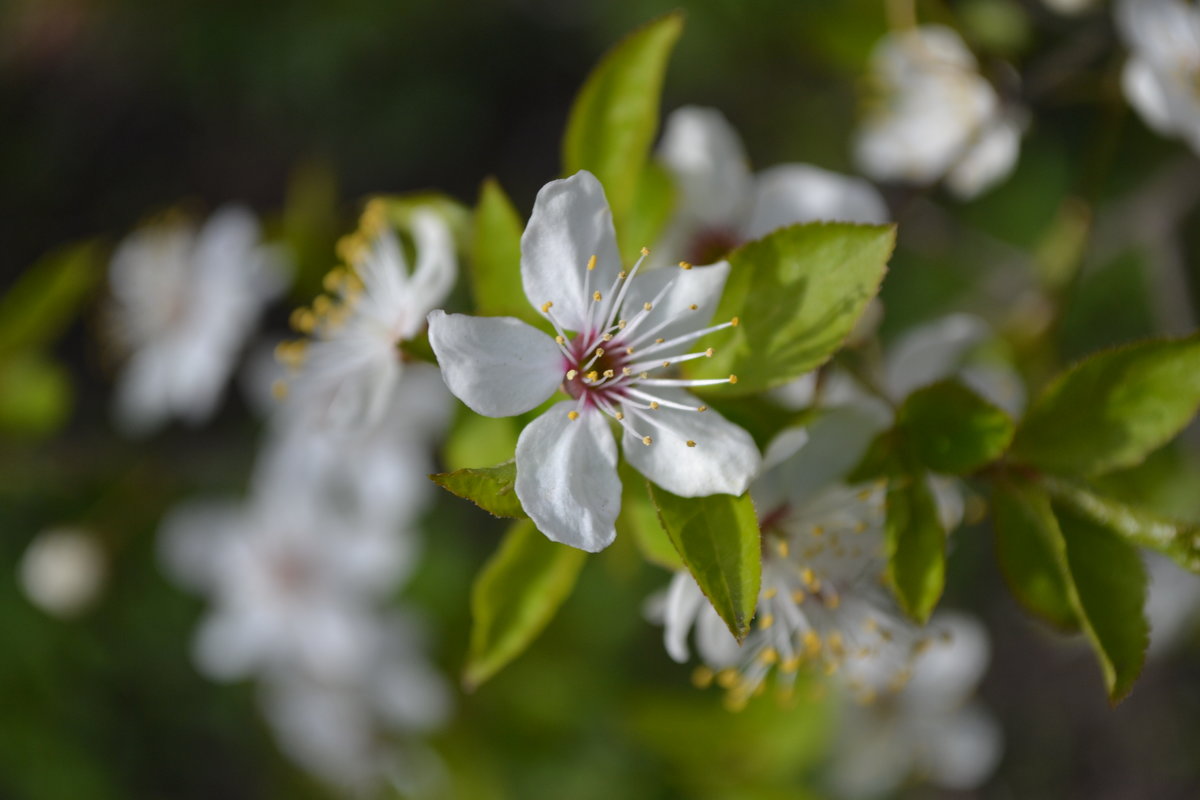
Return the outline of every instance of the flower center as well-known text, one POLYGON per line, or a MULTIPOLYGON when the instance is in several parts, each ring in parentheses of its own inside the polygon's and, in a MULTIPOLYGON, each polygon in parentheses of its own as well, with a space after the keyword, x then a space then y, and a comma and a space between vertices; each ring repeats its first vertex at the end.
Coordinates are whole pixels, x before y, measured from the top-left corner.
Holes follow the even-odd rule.
MULTIPOLYGON (((541 307, 556 329, 556 340, 564 359, 563 390, 578 402, 570 414, 572 421, 593 408, 611 417, 647 446, 654 440, 636 428, 638 421, 654 422, 649 415, 662 407, 703 413, 708 406, 685 404, 661 395, 660 387, 693 387, 737 382, 735 375, 719 379, 686 379, 675 377, 672 369, 681 362, 713 356, 713 348, 688 353, 691 344, 709 333, 740 324, 738 319, 707 327, 698 317, 694 328, 666 337, 668 327, 677 332, 681 326, 675 324, 700 310, 696 303, 672 315, 656 307, 676 284, 670 280, 652 300, 633 307, 627 301, 628 287, 649 252, 643 247, 641 257, 628 273, 621 271, 611 286, 601 290, 592 286, 596 255, 588 261, 584 291, 590 297, 583 330, 570 337, 555 317, 551 301, 541 307)), ((690 262, 680 262, 681 271, 692 270, 690 262)), ((688 447, 696 446, 695 441, 687 440, 688 447)))

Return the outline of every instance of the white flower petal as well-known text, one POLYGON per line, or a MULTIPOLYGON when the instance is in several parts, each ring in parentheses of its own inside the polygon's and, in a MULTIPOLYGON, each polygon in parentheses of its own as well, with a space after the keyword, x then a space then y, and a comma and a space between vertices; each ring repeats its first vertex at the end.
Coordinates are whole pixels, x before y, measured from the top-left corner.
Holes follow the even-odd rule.
POLYGON ((594 291, 608 291, 622 267, 610 211, 602 186, 590 172, 581 171, 569 178, 548 183, 538 193, 530 219, 521 240, 521 272, 526 298, 538 309, 548 302, 554 303, 553 314, 567 330, 584 332, 594 291), (594 255, 596 259, 595 270, 588 271, 587 264, 594 255))
POLYGON ((428 312, 440 306, 457 279, 457 265, 453 240, 449 227, 442 217, 432 210, 422 209, 413 214, 411 225, 416 251, 416 264, 409 283, 410 297, 408 301, 413 312, 413 328, 402 332, 402 338, 409 338, 418 332, 428 312))
POLYGON ((761 172, 755 183, 753 207, 745 234, 746 239, 757 239, 781 227, 797 223, 820 221, 836 221, 869 224, 882 224, 888 221, 889 213, 881 195, 869 182, 804 164, 785 164, 761 172))
POLYGON ((448 388, 471 409, 485 416, 498 417, 512 416, 532 409, 550 397, 561 383, 566 369, 563 356, 553 339, 522 321, 508 317, 474 317, 435 310, 429 314, 429 338, 448 388))
POLYGON ((968 314, 957 313, 921 326, 900 339, 894 346, 886 359, 884 387, 893 400, 901 401, 912 391, 953 374, 960 366, 967 352, 990 335, 989 328, 983 320, 968 314))
MULTIPOLYGON (((657 269, 636 274, 629 285, 621 316, 629 320, 648 303, 654 301, 667 284, 673 284, 662 298, 657 301, 638 329, 639 334, 647 332, 668 320, 672 320, 657 332, 656 338, 668 339, 703 328, 711 321, 722 293, 730 268, 728 262, 722 261, 716 264, 684 270, 678 267, 657 269)), ((644 350, 649 343, 638 348, 644 350)))
POLYGON ((953 715, 930 727, 924 746, 918 753, 919 767, 935 785, 948 789, 966 791, 979 787, 993 771, 1001 755, 1003 739, 1002 732, 993 718, 978 705, 972 704, 955 711, 953 715))
POLYGON ((574 401, 564 401, 553 406, 526 427, 521 433, 516 446, 516 492, 524 509, 542 533, 551 540, 596 553, 611 544, 615 536, 614 524, 620 509, 621 485, 616 472, 616 447, 605 416, 595 409, 586 409, 573 421, 568 415, 577 405, 574 401))
POLYGON ((719 669, 736 665, 741 661, 742 655, 741 647, 729 630, 728 626, 720 617, 707 599, 704 597, 696 623, 696 649, 701 659, 712 668, 719 669))
POLYGON ((1150 128, 1161 134, 1170 135, 1176 132, 1172 112, 1167 94, 1158 76, 1149 63, 1135 56, 1127 62, 1122 72, 1122 86, 1125 96, 1150 128))
POLYGON ((927 484, 936 505, 939 520, 942 527, 947 533, 953 532, 963 521, 965 507, 964 490, 956 479, 944 476, 929 474, 927 484))
POLYGON ((963 614, 945 612, 937 615, 931 623, 933 634, 932 644, 919 655, 912 666, 912 677, 904 690, 904 702, 916 709, 952 708, 964 701, 972 692, 986 671, 990 658, 991 648, 986 630, 976 620, 963 614), (943 639, 943 634, 948 634, 948 639, 943 639))
POLYGON ((738 230, 750 198, 751 179, 743 146, 737 133, 722 114, 714 109, 688 106, 677 109, 667 117, 657 159, 675 176, 679 189, 678 214, 689 227, 715 226, 738 230))
MULTIPOLYGON (((626 429, 623 440, 623 449, 627 462, 656 484, 680 497, 700 497, 715 494, 742 495, 759 469, 761 458, 753 440, 747 432, 710 409, 703 412, 674 409, 664 405, 657 409, 634 414, 630 406, 625 405, 626 416, 638 433, 652 438, 652 444, 646 445, 626 429)), ((655 394, 660 399, 698 407, 701 403, 686 391, 660 388, 655 394)))
POLYGON ((981 132, 946 176, 945 183, 948 189, 960 199, 970 199, 1007 178, 1016 165, 1020 149, 1021 127, 1015 120, 1005 118, 996 121, 981 132))
POLYGON ((688 637, 697 619, 697 615, 706 602, 703 594, 690 574, 684 570, 675 573, 668 588, 662 622, 664 629, 664 645, 670 657, 678 663, 685 663, 689 660, 688 637))

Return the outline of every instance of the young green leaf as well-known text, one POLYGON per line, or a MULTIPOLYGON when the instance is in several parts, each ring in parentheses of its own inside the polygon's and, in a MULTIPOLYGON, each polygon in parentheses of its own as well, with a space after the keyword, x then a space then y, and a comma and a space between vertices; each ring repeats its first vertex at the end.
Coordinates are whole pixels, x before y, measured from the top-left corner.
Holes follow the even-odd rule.
POLYGON ((54 251, 27 269, 0 300, 0 357, 42 346, 57 337, 69 324, 103 273, 98 262, 97 248, 92 242, 70 246, 54 251))
POLYGON ((913 455, 929 470, 948 474, 968 474, 999 458, 1011 442, 1015 427, 1008 414, 980 397, 956 381, 946 380, 917 390, 907 398, 898 415, 898 422, 906 434, 905 439, 913 455))
POLYGON ((716 355, 699 363, 704 376, 736 374, 739 382, 721 389, 724 394, 753 394, 788 382, 824 363, 841 345, 880 286, 895 242, 895 226, 811 223, 785 227, 730 253, 731 270, 715 319, 721 321, 738 317, 738 325, 705 338, 700 348, 712 346, 716 355))
POLYGON ((22 354, 0 362, 0 434, 22 437, 37 437, 47 435, 59 429, 66 422, 72 406, 72 385, 68 371, 55 361, 35 354, 22 354))
POLYGON ((1143 565, 1135 548, 1112 532, 1064 505, 1053 504, 1066 547, 1067 561, 1086 624, 1085 628, 1100 660, 1111 701, 1115 703, 1127 694, 1140 672, 1148 643, 1149 627, 1143 612, 1147 581, 1143 565))
POLYGON ((677 11, 659 18, 632 32, 608 52, 590 74, 576 98, 569 117, 563 143, 563 170, 568 175, 584 168, 594 173, 603 185, 619 231, 633 202, 639 179, 657 130, 662 84, 669 56, 682 30, 684 16, 677 11))
POLYGON ((921 623, 927 621, 943 591, 945 576, 945 532, 940 521, 935 500, 923 472, 890 482, 887 496, 886 538, 888 554, 888 577, 902 607, 909 616, 921 623))
POLYGON ((1058 628, 1067 631, 1079 630, 1082 623, 1066 559, 1066 547, 1051 507, 1050 498, 1042 488, 1013 478, 996 482, 992 500, 998 561, 1011 591, 1025 608, 1058 628))
POLYGON ((469 266, 468 277, 477 313, 486 316, 512 316, 538 326, 544 325, 544 319, 536 313, 525 296, 520 271, 520 243, 523 225, 521 219, 503 190, 495 179, 490 178, 482 185, 478 202, 474 211, 468 262, 469 266))
POLYGON ((525 513, 515 492, 516 469, 515 461, 511 460, 493 467, 460 469, 452 472, 430 475, 433 481, 457 496, 469 500, 495 517, 526 518, 525 513))
POLYGON ((1063 476, 1093 475, 1136 464, 1180 432, 1200 409, 1200 335, 1185 339, 1147 341, 1092 356, 1061 375, 1038 398, 1019 427, 1011 450, 1014 457, 1047 472, 1063 476))
POLYGON ((760 533, 753 504, 749 496, 714 495, 700 498, 681 498, 651 484, 651 495, 663 526, 687 568, 735 637, 740 641, 748 634, 757 603, 761 579, 761 548, 760 533))
POLYGON ((522 520, 512 526, 497 551, 482 569, 472 589, 471 602, 473 620, 467 661, 462 679, 469 690, 477 687, 519 655, 547 625, 573 588, 586 557, 586 552, 547 540, 528 520, 522 520))
POLYGON ((650 247, 658 241, 674 210, 676 199, 673 179, 666 169, 657 163, 650 161, 645 164, 637 183, 631 210, 621 231, 621 244, 622 256, 628 264, 636 261, 643 247, 650 247))
POLYGON ((1117 534, 1133 545, 1154 549, 1168 556, 1188 570, 1200 573, 1200 526, 1170 519, 1145 509, 1139 508, 1102 496, 1087 488, 1069 481, 1047 478, 1044 483, 1057 502, 1117 534))

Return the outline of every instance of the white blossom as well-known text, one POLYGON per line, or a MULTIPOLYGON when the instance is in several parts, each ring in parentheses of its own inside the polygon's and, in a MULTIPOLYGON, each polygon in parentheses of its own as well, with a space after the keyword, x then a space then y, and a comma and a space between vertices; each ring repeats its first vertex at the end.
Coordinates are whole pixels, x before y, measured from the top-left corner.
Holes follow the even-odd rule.
POLYGON ((1185 570, 1165 556, 1151 552, 1144 552, 1143 556, 1149 581, 1145 612, 1150 625, 1150 655, 1165 654, 1195 631, 1196 623, 1200 616, 1200 577, 1185 570))
POLYGON ((260 243, 258 223, 248 210, 231 205, 216 212, 198 233, 183 220, 174 220, 140 229, 124 239, 114 254, 108 276, 113 299, 112 315, 116 336, 129 355, 117 382, 115 404, 117 422, 129 433, 147 433, 174 416, 196 425, 212 415, 242 345, 252 332, 264 304, 280 294, 285 284, 281 253, 260 243))
POLYGON ((287 401, 308 424, 341 427, 377 422, 387 407, 404 368, 399 347, 402 342, 412 339, 424 329, 428 312, 442 303, 457 279, 457 263, 449 225, 432 209, 416 209, 409 224, 417 258, 411 272, 399 237, 381 201, 374 201, 364 214, 361 233, 347 239, 342 249, 350 267, 335 269, 324 281, 331 294, 318 297, 311 307, 298 309, 293 315, 294 324, 313 338, 281 345, 278 355, 298 373, 286 388, 287 401))
POLYGON ((26 596, 43 611, 58 617, 68 618, 79 614, 94 602, 102 587, 107 570, 105 556, 94 535, 85 530, 65 527, 48 529, 39 534, 26 549, 19 566, 19 578, 26 596))
POLYGON ((712 355, 710 350, 687 352, 701 336, 739 324, 737 318, 709 326, 729 269, 726 263, 639 272, 642 259, 626 273, 618 254, 610 211, 600 183, 587 171, 551 183, 541 189, 521 243, 524 293, 555 330, 555 337, 513 318, 481 318, 435 311, 430 314, 430 340, 449 390, 475 412, 496 418, 529 412, 561 390, 570 398, 552 406, 523 430, 516 445, 516 495, 539 529, 550 539, 595 552, 613 541, 621 488, 616 469, 617 452, 608 420, 615 420, 623 430, 622 449, 628 463, 662 488, 684 497, 743 493, 761 460, 751 437, 685 391, 686 387, 735 383, 736 376, 691 380, 671 376, 675 364, 712 355))
POLYGON ((834 173, 808 164, 782 164, 751 175, 741 139, 723 115, 715 109, 688 106, 669 114, 657 156, 673 177, 678 188, 677 209, 655 252, 680 254, 694 263, 711 263, 746 241, 757 239, 780 227, 801 222, 833 221, 881 224, 889 220, 886 206, 876 189, 867 181, 834 173))
POLYGON ((1200 6, 1178 0, 1118 0, 1115 5, 1117 28, 1132 51, 1121 76, 1125 95, 1149 127, 1163 135, 1185 140, 1195 152, 1200 153, 1200 6))
POLYGON ((883 666, 873 677, 868 669, 862 670, 864 683, 875 677, 877 688, 894 690, 849 698, 842 710, 839 732, 830 771, 830 781, 838 797, 864 798, 888 795, 908 777, 918 777, 942 788, 963 791, 976 788, 986 780, 998 763, 1002 749, 1002 731, 988 712, 971 697, 988 664, 991 649, 985 629, 974 620, 961 614, 943 613, 932 618, 929 635, 904 674, 902 686, 896 691, 893 664, 877 665, 861 661, 863 666, 883 666))
POLYGON ((862 121, 855 143, 855 155, 861 169, 876 180, 930 184, 942 179, 954 194, 967 200, 1006 178, 1017 162, 1022 128, 1020 113, 1004 106, 992 85, 979 73, 976 59, 955 31, 935 24, 888 33, 877 45, 871 58, 869 79, 876 94, 862 121))

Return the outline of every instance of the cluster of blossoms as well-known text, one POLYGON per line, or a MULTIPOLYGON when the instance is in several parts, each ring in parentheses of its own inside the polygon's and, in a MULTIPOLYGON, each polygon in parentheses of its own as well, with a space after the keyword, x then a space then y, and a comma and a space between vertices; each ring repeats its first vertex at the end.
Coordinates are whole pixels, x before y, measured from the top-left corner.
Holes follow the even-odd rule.
MULTIPOLYGON (((264 711, 286 753, 333 784, 360 792, 386 781, 406 792, 421 775, 436 771, 410 737, 440 724, 449 712, 449 689, 426 659, 423 627, 413 613, 388 602, 419 562, 420 541, 414 530, 430 496, 431 446, 449 424, 447 396, 435 368, 403 365, 398 343, 423 329, 425 315, 452 287, 458 270, 449 225, 430 209, 417 209, 408 222, 417 257, 410 272, 398 233, 377 203, 365 212, 362 230, 342 246, 347 262, 325 278, 331 294, 292 315, 295 326, 314 337, 311 345, 291 341, 277 348, 292 371, 277 380, 278 369, 260 369, 249 378, 253 384, 274 384, 278 401, 267 412, 267 432, 244 500, 188 502, 169 513, 161 527, 162 562, 176 581, 206 596, 211 606, 195 637, 194 656, 201 671, 218 680, 257 678, 264 711)), ((117 250, 110 275, 124 342, 137 347, 122 378, 117 409, 130 428, 145 429, 174 414, 194 423, 210 414, 263 305, 285 287, 277 253, 257 243, 257 225, 247 211, 227 209, 215 215, 196 238, 182 223, 138 232, 117 250)))
POLYGON ((1115 5, 1117 28, 1132 51, 1121 76, 1126 97, 1149 127, 1166 136, 1184 139, 1194 151, 1200 153, 1200 6, 1180 0, 1118 0, 1115 5))

